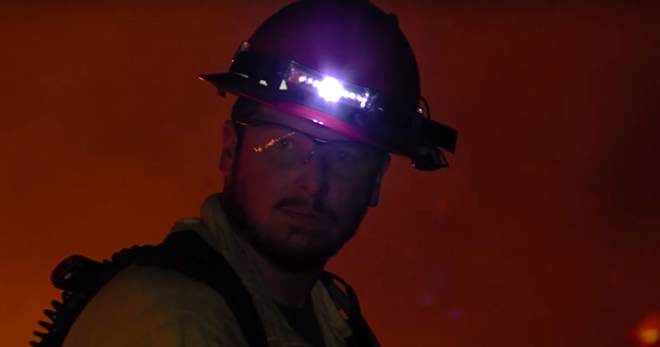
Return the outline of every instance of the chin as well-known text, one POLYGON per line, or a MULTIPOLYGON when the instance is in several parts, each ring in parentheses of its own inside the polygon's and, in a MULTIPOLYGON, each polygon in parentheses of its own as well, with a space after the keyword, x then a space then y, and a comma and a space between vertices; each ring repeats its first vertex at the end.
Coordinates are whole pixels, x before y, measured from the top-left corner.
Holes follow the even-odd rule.
POLYGON ((266 251, 263 255, 275 265, 284 270, 295 272, 311 271, 323 268, 331 256, 326 256, 327 250, 307 247, 303 248, 292 247, 288 245, 283 247, 272 248, 266 251))
POLYGON ((290 235, 287 239, 273 245, 277 252, 283 254, 290 254, 295 257, 303 259, 318 257, 329 257, 335 254, 334 248, 329 245, 333 245, 332 241, 309 237, 303 237, 295 235, 290 235))
POLYGON ((328 240, 310 237, 305 237, 301 235, 288 234, 286 238, 277 240, 271 238, 268 242, 264 237, 257 240, 252 240, 253 247, 262 255, 278 267, 288 271, 298 272, 315 270, 324 267, 327 261, 337 253, 338 249, 332 241, 328 240))

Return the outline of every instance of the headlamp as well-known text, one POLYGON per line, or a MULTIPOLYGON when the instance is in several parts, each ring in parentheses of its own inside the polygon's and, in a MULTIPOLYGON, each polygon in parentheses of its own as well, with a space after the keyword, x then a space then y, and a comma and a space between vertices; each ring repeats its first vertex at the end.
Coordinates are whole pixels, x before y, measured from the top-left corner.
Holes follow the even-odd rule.
POLYGON ((320 73, 295 62, 290 62, 289 74, 286 80, 296 86, 307 89, 313 93, 316 93, 327 102, 340 102, 349 106, 364 109, 368 109, 372 106, 375 96, 366 88, 351 84, 320 73))

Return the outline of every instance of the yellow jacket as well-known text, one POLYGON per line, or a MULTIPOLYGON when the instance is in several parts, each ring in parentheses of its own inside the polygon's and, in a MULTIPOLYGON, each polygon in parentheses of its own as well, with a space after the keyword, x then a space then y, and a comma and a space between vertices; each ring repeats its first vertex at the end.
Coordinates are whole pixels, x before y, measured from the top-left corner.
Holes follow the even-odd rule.
MULTIPOLYGON (((82 312, 72 327, 63 347, 248 347, 247 343, 224 298, 205 284, 193 280, 177 272, 159 268, 131 266, 121 272, 98 293, 82 312)), ((171 231, 194 230, 210 245, 224 256, 237 273, 252 296, 255 307, 262 321, 270 347, 314 347, 296 334, 276 305, 269 297, 259 273, 237 237, 231 230, 216 194, 206 199, 201 209, 201 219, 188 219, 177 222, 171 231)), ((315 314, 327 347, 345 347, 345 339, 353 334, 327 292, 325 286, 319 281, 313 288, 311 295, 315 314)))

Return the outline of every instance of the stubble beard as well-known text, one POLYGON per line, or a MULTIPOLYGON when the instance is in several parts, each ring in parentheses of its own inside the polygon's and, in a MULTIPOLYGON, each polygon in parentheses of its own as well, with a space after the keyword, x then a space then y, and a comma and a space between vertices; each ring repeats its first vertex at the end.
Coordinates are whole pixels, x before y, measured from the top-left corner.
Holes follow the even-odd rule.
MULTIPOLYGON (((241 198, 241 182, 236 174, 232 174, 233 179, 225 188, 223 195, 223 206, 230 224, 239 237, 248 242, 251 247, 275 266, 283 270, 291 272, 306 272, 323 268, 329 259, 335 256, 344 245, 355 235, 367 208, 358 215, 347 230, 341 231, 337 238, 313 249, 294 248, 277 239, 274 235, 281 235, 280 230, 270 230, 255 223, 248 213, 247 207, 241 198)), ((293 226, 288 226, 288 235, 314 232, 301 227, 293 226)))

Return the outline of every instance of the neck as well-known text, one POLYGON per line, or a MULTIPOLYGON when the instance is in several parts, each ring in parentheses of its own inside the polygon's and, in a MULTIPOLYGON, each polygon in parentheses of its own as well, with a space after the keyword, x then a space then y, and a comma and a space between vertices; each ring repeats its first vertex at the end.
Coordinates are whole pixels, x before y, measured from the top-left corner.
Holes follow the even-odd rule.
POLYGON ((247 241, 241 240, 261 274, 267 289, 272 299, 277 303, 286 306, 297 308, 303 308, 307 302, 312 289, 318 280, 323 270, 323 268, 302 272, 294 272, 284 270, 276 266, 258 252, 247 241))

